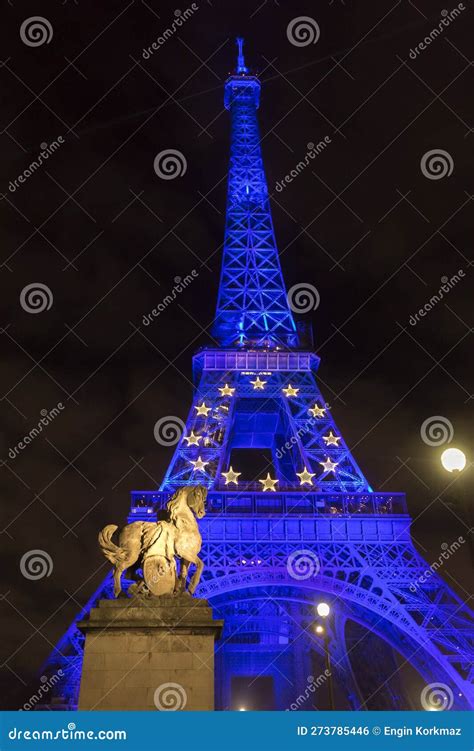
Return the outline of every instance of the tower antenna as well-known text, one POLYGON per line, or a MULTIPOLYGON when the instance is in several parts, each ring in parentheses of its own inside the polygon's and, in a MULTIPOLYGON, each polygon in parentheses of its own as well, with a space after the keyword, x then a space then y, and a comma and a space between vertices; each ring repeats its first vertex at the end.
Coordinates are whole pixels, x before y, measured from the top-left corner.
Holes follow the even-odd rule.
POLYGON ((240 74, 241 73, 245 74, 248 73, 248 69, 245 65, 243 50, 244 39, 239 36, 236 40, 238 51, 237 67, 236 72, 240 74))

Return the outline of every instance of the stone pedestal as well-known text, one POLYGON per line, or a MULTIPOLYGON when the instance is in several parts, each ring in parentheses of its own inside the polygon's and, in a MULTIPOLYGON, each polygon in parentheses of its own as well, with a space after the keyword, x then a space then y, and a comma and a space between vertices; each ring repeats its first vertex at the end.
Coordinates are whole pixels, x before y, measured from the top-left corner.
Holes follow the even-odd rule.
POLYGON ((145 599, 100 600, 97 608, 92 609, 88 619, 78 624, 86 637, 79 700, 79 710, 214 710, 214 642, 220 635, 224 621, 213 620, 211 609, 207 601, 182 595, 178 597, 167 596, 145 599))

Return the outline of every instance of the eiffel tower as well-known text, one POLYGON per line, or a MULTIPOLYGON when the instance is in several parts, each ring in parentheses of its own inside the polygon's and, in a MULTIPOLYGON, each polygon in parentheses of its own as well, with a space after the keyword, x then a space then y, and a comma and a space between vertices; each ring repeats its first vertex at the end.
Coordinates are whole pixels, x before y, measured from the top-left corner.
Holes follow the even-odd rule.
MULTIPOLYGON (((218 709, 248 709, 327 708, 324 686, 308 690, 329 662, 336 707, 340 709, 420 709, 420 694, 410 696, 399 677, 399 665, 406 663, 416 670, 423 692, 441 692, 443 705, 462 710, 473 706, 472 621, 470 610, 434 571, 426 578, 429 567, 413 546, 404 493, 374 492, 359 468, 332 417, 317 381, 318 360, 307 331, 296 325, 293 314, 294 300, 285 290, 274 233, 257 120, 261 84, 245 65, 242 40, 238 40, 237 68, 224 85, 224 105, 230 113, 232 133, 223 260, 213 335, 220 346, 201 349, 193 358, 195 394, 184 430, 159 491, 132 491, 129 521, 156 519, 173 491, 183 485, 202 484, 208 487, 207 515, 200 523, 203 539, 202 557, 206 566, 197 595, 209 599, 216 617, 225 619, 224 635, 216 647, 216 705, 218 709), (316 605, 324 600, 331 608, 323 639, 318 635, 316 605)), ((57 646, 42 672, 64 672, 49 708, 76 708, 81 673, 83 638, 74 622, 57 646)), ((76 618, 82 620, 100 597, 112 597, 110 575, 76 618)))

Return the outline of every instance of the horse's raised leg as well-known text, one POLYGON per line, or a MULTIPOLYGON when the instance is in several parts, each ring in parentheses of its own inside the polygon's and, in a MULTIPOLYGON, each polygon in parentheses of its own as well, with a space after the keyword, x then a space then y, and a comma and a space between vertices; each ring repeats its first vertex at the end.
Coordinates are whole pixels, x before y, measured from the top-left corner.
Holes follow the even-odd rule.
POLYGON ((179 577, 177 582, 176 591, 178 594, 184 592, 186 587, 186 584, 190 562, 181 558, 180 566, 180 570, 179 577))
POLYGON ((199 583, 204 568, 204 564, 202 560, 197 556, 193 562, 196 566, 196 570, 191 579, 190 586, 189 584, 188 590, 191 595, 193 595, 199 583))

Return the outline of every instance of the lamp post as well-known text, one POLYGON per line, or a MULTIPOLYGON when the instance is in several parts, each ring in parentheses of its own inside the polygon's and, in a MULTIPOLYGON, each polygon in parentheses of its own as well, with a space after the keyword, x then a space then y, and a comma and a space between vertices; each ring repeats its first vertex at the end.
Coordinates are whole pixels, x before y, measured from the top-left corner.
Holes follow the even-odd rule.
MULTIPOLYGON (((458 491, 458 505, 462 512, 463 520, 467 525, 468 529, 467 536, 468 545, 472 561, 474 562, 474 543, 471 532, 472 524, 471 512, 469 500, 465 491, 463 480, 460 477, 456 479, 456 487, 458 491)), ((440 458, 443 468, 448 472, 460 476, 464 471, 466 467, 466 457, 463 451, 455 447, 451 447, 443 451, 440 458)))
MULTIPOLYGON (((329 630, 327 626, 318 623, 315 628, 316 633, 323 636, 324 642, 326 669, 328 679, 329 701, 330 710, 335 710, 334 693, 329 646, 329 630)), ((331 611, 330 606, 325 602, 319 602, 316 608, 317 614, 323 619, 329 618, 331 611)))

